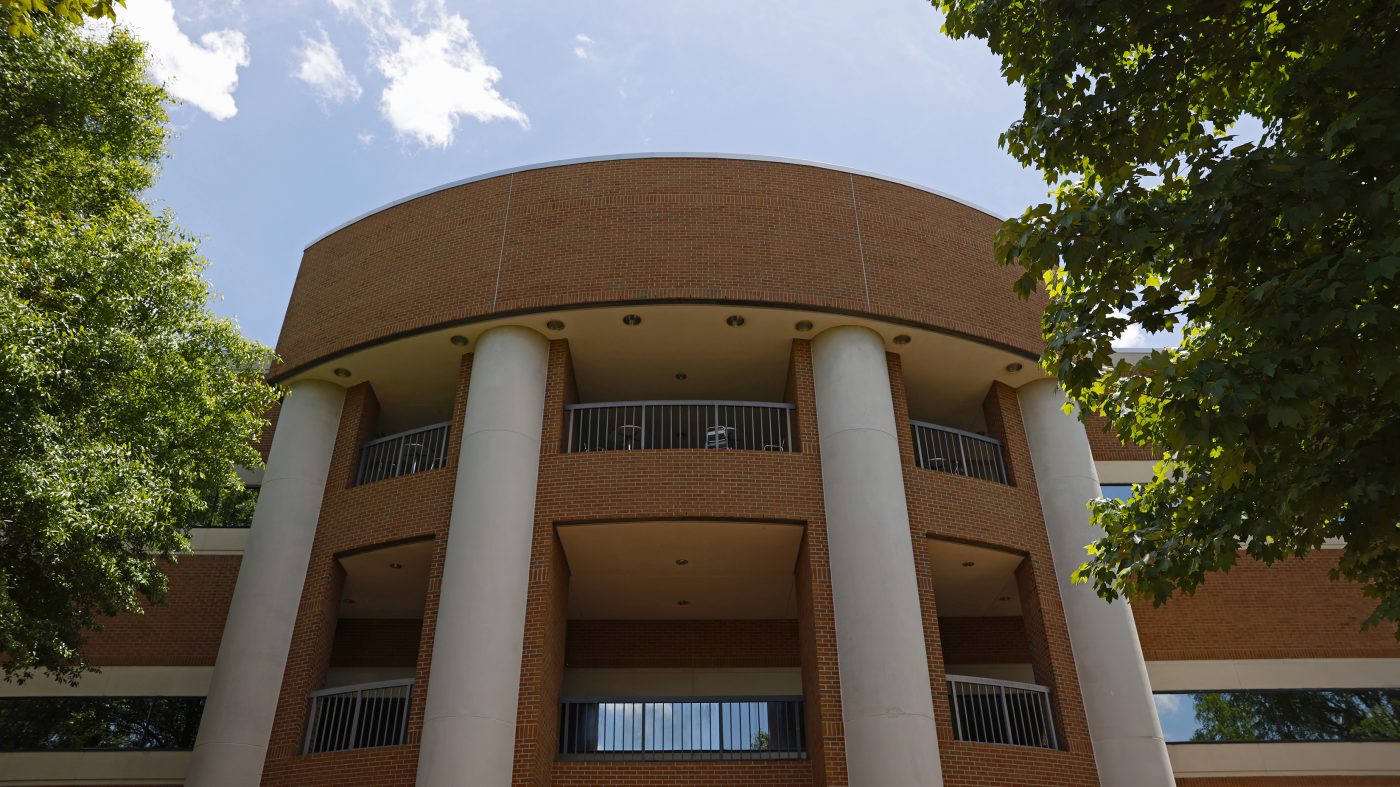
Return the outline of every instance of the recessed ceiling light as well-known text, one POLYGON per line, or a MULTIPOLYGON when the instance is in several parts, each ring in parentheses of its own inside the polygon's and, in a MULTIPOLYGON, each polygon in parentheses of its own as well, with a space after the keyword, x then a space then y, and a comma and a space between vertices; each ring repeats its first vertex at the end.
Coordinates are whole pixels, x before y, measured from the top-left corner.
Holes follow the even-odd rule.
POLYGON ((341 367, 342 368, 334 368, 333 373, 336 377, 347 378, 351 376, 351 371, 345 368, 341 367))
POLYGON ((690 602, 687 600, 679 600, 675 603, 679 606, 688 606, 690 602))
POLYGON ((454 335, 450 337, 451 343, 458 346, 466 346, 469 342, 469 338, 463 335, 454 335))
POLYGON ((965 568, 972 567, 975 565, 974 561, 964 561, 960 564, 965 568))
POLYGON ((1023 369, 1023 365, 1018 362, 1014 362, 1009 364, 1005 367, 1008 373, 1015 373, 1020 371, 1023 369))
POLYGON ((892 342, 897 345, 904 345, 910 343, 911 339, 909 335, 902 334, 894 337, 892 342))
POLYGON ((636 314, 629 314, 622 317, 622 322, 626 325, 631 326, 635 326, 640 324, 642 320, 640 316, 636 314))
POLYGON ((675 564, 679 566, 684 566, 689 563, 688 559, 681 558, 683 559, 676 559, 675 564))
POLYGON ((808 320, 801 320, 794 325, 795 330, 802 332, 810 331, 813 327, 813 323, 808 320))
POLYGON ((674 376, 675 380, 682 381, 688 379, 688 375, 684 372, 677 372, 674 376))
POLYGON ((736 314, 728 317, 726 320, 727 325, 734 327, 738 327, 745 324, 745 318, 740 315, 736 314))
POLYGON ((392 569, 403 569, 403 564, 396 562, 391 562, 388 566, 392 569))
POLYGON ((564 329, 565 325, 561 320, 555 319, 547 321, 546 326, 549 330, 558 331, 564 329))

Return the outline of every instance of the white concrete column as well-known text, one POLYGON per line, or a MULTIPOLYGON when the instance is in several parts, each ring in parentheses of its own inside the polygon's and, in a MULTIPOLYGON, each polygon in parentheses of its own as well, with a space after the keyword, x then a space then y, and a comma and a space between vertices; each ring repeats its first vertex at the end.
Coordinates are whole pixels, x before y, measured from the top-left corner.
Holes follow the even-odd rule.
POLYGON ((884 344, 880 336, 867 328, 848 326, 824 330, 812 343, 814 379, 849 777, 852 785, 899 785, 903 787, 934 787, 943 784, 933 712, 929 672, 899 447, 884 344))
POLYGON ((338 430, 345 393, 342 387, 323 381, 303 381, 291 385, 281 409, 226 624, 187 779, 190 787, 252 787, 259 784, 271 733, 338 430))
POLYGON ((511 784, 516 719, 548 358, 548 340, 533 330, 508 325, 482 334, 473 361, 440 595, 416 784, 427 787, 468 784, 490 787, 511 784))
POLYGON ((1087 584, 1072 584, 1071 575, 1086 559, 1085 547, 1101 533, 1090 525, 1087 501, 1100 495, 1099 482, 1083 423, 1062 409, 1068 400, 1053 380, 1038 380, 1017 390, 1075 661, 1089 729, 1100 778, 1103 787, 1159 787, 1175 784, 1131 611, 1126 602, 1106 603, 1087 584))

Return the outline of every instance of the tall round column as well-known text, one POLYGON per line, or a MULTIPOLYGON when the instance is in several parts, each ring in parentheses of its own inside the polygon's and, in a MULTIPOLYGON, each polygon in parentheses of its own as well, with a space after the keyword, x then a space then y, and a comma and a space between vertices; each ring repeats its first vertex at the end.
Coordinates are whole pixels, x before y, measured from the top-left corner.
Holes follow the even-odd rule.
POLYGON ((500 327, 482 334, 474 354, 442 580, 416 784, 431 787, 464 784, 497 787, 511 783, 524 627, 548 358, 548 341, 540 334, 522 327, 500 327))
POLYGON ((1108 603, 1096 595, 1089 585, 1071 583, 1071 575, 1086 559, 1085 547, 1102 533, 1090 524, 1087 501, 1102 494, 1083 423, 1063 409, 1068 400, 1053 380, 1040 380, 1019 388, 1018 394, 1086 713, 1087 721, 1101 782, 1106 787, 1155 787, 1175 784, 1130 607, 1123 601, 1108 603))
POLYGON ((323 381, 305 381, 292 384, 282 405, 222 639, 187 778, 191 787, 255 787, 260 781, 336 439, 345 393, 342 387, 323 381))
POLYGON ((813 371, 827 524, 849 779, 853 785, 941 786, 942 782, 927 658, 900 454, 884 344, 879 335, 867 328, 850 326, 828 329, 812 342, 813 371))

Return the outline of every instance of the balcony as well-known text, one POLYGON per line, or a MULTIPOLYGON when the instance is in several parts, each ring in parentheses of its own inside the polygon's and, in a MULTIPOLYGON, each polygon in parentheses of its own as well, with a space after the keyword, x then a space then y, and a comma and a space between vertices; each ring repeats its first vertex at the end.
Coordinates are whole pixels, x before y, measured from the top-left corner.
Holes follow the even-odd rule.
POLYGON ((446 459, 450 422, 442 422, 425 427, 397 433, 366 442, 361 446, 355 484, 361 485, 396 477, 443 467, 446 459))
POLYGON ((303 750, 303 754, 310 754, 399 745, 405 742, 412 679, 405 679, 353 685, 312 692, 310 698, 311 704, 303 750))
POLYGON ((947 675, 956 739, 962 741, 1053 749, 1057 747, 1048 687, 1033 684, 967 676, 947 675))
POLYGON ((633 697, 569 698, 561 702, 559 759, 565 760, 650 761, 747 760, 806 759, 803 700, 800 696, 752 697, 642 698, 633 697))
POLYGON ((792 421, 795 404, 710 400, 661 400, 568 405, 565 410, 568 419, 566 449, 569 453, 666 449, 696 449, 795 452, 792 421))
POLYGON ((917 467, 1005 484, 1009 483, 1001 441, 974 433, 926 422, 911 420, 917 467))

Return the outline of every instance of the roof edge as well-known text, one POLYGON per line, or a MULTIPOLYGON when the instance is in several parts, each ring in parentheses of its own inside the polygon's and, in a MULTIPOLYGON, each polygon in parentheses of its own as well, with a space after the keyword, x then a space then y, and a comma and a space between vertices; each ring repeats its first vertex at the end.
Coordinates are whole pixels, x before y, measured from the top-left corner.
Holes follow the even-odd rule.
POLYGON ((710 159, 748 161, 806 166, 867 177, 907 187, 947 199, 987 215, 1001 222, 1007 218, 981 206, 940 190, 917 183, 864 170, 818 161, 752 154, 739 154, 712 152, 639 152, 579 157, 527 164, 493 171, 442 184, 390 201, 340 224, 316 237, 304 246, 304 251, 332 235, 376 214, 428 195, 465 185, 516 173, 579 164, 613 161, 650 159, 710 159))

